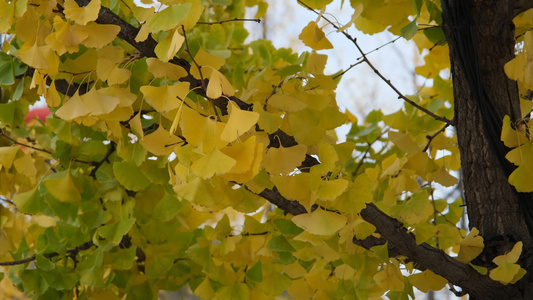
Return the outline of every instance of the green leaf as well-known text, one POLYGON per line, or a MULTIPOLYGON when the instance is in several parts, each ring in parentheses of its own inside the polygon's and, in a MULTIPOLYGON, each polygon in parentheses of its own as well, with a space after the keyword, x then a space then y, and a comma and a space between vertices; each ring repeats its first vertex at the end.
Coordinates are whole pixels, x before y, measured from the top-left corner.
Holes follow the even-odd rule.
POLYGON ((63 267, 58 266, 54 270, 48 271, 42 271, 43 277, 48 284, 52 287, 58 290, 69 290, 73 288, 77 284, 79 280, 79 275, 75 273, 71 270, 63 267))
POLYGON ((290 220, 284 219, 276 219, 272 221, 272 222, 277 229, 284 235, 297 235, 304 231, 303 229, 299 227, 290 220))
POLYGON ((145 188, 150 185, 150 181, 143 173, 136 164, 132 162, 123 161, 113 163, 113 170, 115 177, 126 189, 134 191, 139 191, 145 188))
POLYGON ((161 221, 165 222, 170 220, 178 213, 182 206, 181 201, 176 198, 176 197, 166 193, 156 206, 153 213, 154 218, 156 218, 161 221))
POLYGON ((417 32, 418 31, 417 20, 415 19, 407 25, 403 27, 400 31, 401 32, 401 36, 408 40, 410 40, 417 32))
POLYGON ((0 85, 11 85, 15 83, 15 78, 14 65, 12 57, 7 54, 3 52, 0 52, 0 85))
POLYGON ((262 282, 263 278, 262 273, 262 267, 260 259, 257 263, 246 272, 246 276, 247 278, 256 282, 262 282))
POLYGON ((127 219, 121 219, 120 221, 107 225, 103 226, 98 230, 101 236, 106 239, 115 243, 120 242, 122 238, 131 228, 135 222, 135 218, 131 218, 127 219))
POLYGON ((47 271, 51 270, 55 268, 55 264, 52 262, 47 258, 42 255, 36 255, 36 265, 39 269, 47 271))
POLYGON ((413 0, 413 4, 418 18, 420 16, 420 12, 423 2, 423 0, 413 0))
POLYGON ((224 286, 222 287, 217 291, 218 299, 223 300, 246 300, 250 299, 249 289, 247 285, 243 283, 236 283, 236 284, 229 286, 224 286))
POLYGON ((171 5, 168 7, 152 16, 145 24, 150 28, 152 32, 164 31, 175 27, 186 18, 190 11, 193 3, 185 3, 183 4, 171 5))
POLYGON ((446 41, 444 33, 442 29, 442 27, 433 27, 422 30, 424 34, 433 44, 441 43, 446 41))
POLYGON ((283 252, 292 252, 296 251, 294 247, 288 242, 284 236, 277 236, 272 238, 269 242, 267 246, 267 248, 274 251, 283 252))
POLYGON ((22 193, 17 194, 13 197, 13 201, 16 206, 18 210, 26 214, 35 214, 42 211, 46 205, 43 200, 39 195, 38 186, 35 187, 35 188, 29 191, 22 193))

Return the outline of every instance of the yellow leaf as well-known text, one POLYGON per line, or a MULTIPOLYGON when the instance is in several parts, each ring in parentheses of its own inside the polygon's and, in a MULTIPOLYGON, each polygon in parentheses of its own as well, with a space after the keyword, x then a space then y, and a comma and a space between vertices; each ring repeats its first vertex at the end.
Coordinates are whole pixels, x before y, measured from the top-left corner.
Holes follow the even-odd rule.
POLYGON ((498 256, 493 259, 493 261, 498 267, 491 270, 489 275, 491 279, 501 282, 503 284, 513 283, 517 281, 527 273, 516 263, 518 260, 522 251, 523 243, 520 241, 516 243, 511 251, 503 255, 498 256))
POLYGON ((333 49, 333 46, 325 36, 324 32, 317 26, 316 22, 312 21, 302 30, 300 36, 299 34, 299 39, 302 40, 305 45, 315 50, 333 49))
POLYGON ((119 98, 107 95, 100 93, 94 86, 89 92, 81 96, 82 101, 84 102, 86 106, 90 108, 90 115, 94 116, 99 115, 110 113, 119 103, 119 98))
POLYGON ((45 99, 48 106, 54 108, 60 106, 61 102, 61 98, 56 88, 55 83, 55 79, 50 85, 46 93, 45 99))
POLYGON ((331 201, 335 200, 338 197, 347 189, 348 185, 348 181, 341 178, 331 180, 326 180, 321 183, 316 195, 320 200, 331 201))
POLYGON ((77 90, 76 93, 63 104, 55 113, 55 115, 65 120, 70 121, 76 118, 88 115, 91 111, 91 108, 87 106, 79 95, 77 90))
POLYGON ((46 37, 45 41, 58 55, 62 55, 66 52, 72 53, 77 52, 79 48, 79 44, 85 40, 89 35, 88 33, 84 31, 82 27, 78 25, 71 25, 60 17, 56 16, 54 19, 54 27, 55 31, 46 37))
POLYGON ((141 112, 138 112, 128 123, 130 126, 134 131, 140 138, 142 140, 144 137, 144 132, 142 127, 141 118, 141 112))
POLYGON ((392 264, 388 264, 384 266, 383 270, 375 274, 373 278, 377 285, 386 290, 403 291, 404 287, 404 278, 401 273, 397 266, 392 264))
POLYGON ((166 62, 173 58, 176 53, 181 47, 184 41, 185 41, 185 37, 180 34, 178 28, 177 28, 164 39, 157 44, 154 50, 158 58, 162 61, 166 62))
POLYGON ((160 125, 157 130, 150 134, 145 136, 139 143, 146 148, 150 152, 157 156, 163 156, 168 155, 173 152, 174 147, 179 146, 180 143, 183 142, 180 138, 174 135, 170 135, 168 131, 167 131, 160 125))
POLYGON ((213 99, 217 99, 223 95, 228 96, 234 96, 235 92, 232 86, 224 75, 218 71, 213 69, 211 75, 210 79, 208 84, 206 93, 209 98, 213 99))
POLYGON ((185 77, 188 75, 184 68, 180 66, 170 63, 162 61, 156 58, 146 58, 146 62, 148 66, 148 70, 154 77, 159 78, 166 77, 171 80, 176 81, 183 77, 185 77))
POLYGON ((107 81, 107 82, 110 86, 124 83, 126 80, 130 79, 131 75, 131 71, 127 69, 121 68, 117 65, 111 69, 111 71, 108 76, 107 81))
POLYGON ((242 174, 248 171, 252 168, 254 160, 256 157, 256 137, 252 136, 243 143, 235 143, 228 147, 222 148, 221 151, 226 155, 234 159, 236 163, 230 171, 230 173, 242 174))
MULTIPOLYGON (((526 132, 522 130, 518 130, 514 129, 511 125, 510 116, 506 115, 503 120, 503 126, 501 134, 501 139, 507 147, 512 148, 519 146, 526 143, 528 139, 526 135, 526 132)), ((527 102, 533 103, 533 102, 529 101, 527 102)))
POLYGON ((210 152, 205 155, 196 161, 191 165, 191 171, 202 178, 207 179, 211 177, 215 174, 219 175, 227 173, 235 166, 236 160, 227 155, 223 153, 219 150, 215 148, 210 152))
POLYGON ((44 185, 49 193, 60 202, 69 203, 73 203, 80 202, 81 200, 80 188, 78 188, 72 177, 69 170, 54 174, 54 179, 49 179, 44 181, 44 185))
POLYGON ((474 227, 471 231, 460 243, 460 248, 459 253, 457 257, 458 260, 464 263, 467 263, 478 256, 482 252, 484 247, 483 238, 479 234, 478 229, 474 227))
POLYGON ((259 127, 264 130, 269 134, 273 133, 278 130, 281 124, 282 119, 280 115, 275 114, 267 112, 263 110, 262 106, 259 102, 255 102, 253 106, 253 111, 259 113, 260 115, 258 122, 259 127))
POLYGON ((401 134, 403 133, 393 131, 389 131, 388 134, 390 140, 403 151, 409 154, 416 154, 422 152, 422 150, 417 143, 413 141, 409 133, 401 134))
POLYGON ((93 21, 97 19, 100 10, 101 4, 101 0, 91 0, 87 5, 83 7, 79 7, 75 0, 65 0, 63 13, 64 13, 66 18, 72 20, 81 25, 86 25, 89 21, 93 21))
POLYGON ((217 122, 214 117, 206 117, 202 116, 195 111, 187 107, 183 107, 180 123, 180 126, 182 130, 182 135, 186 138, 187 142, 196 147, 202 147, 203 153, 209 153, 215 146, 219 149, 227 145, 227 143, 219 138, 225 126, 225 123, 217 122))
POLYGON ((346 24, 338 29, 337 32, 339 32, 343 31, 351 26, 357 19, 361 14, 363 12, 363 8, 364 8, 362 3, 358 3, 354 8, 355 9, 354 13, 353 13, 350 21, 346 24))
MULTIPOLYGON (((195 55, 195 62, 202 67, 201 71, 204 79, 210 77, 213 70, 218 70, 225 64, 225 59, 218 56, 213 55, 207 52, 201 47, 195 55), (205 68, 206 65, 212 68, 205 68)), ((199 69, 193 64, 190 70, 191 75, 198 79, 201 79, 199 69)))
POLYGON ((37 170, 35 166, 35 163, 31 155, 32 154, 25 154, 25 155, 15 160, 13 163, 18 173, 28 177, 33 177, 37 175, 37 170))
POLYGON ((335 207, 341 211, 356 214, 366 207, 366 203, 373 203, 373 196, 371 188, 372 183, 367 175, 368 174, 360 174, 355 180, 352 185, 346 193, 336 200, 336 204, 335 207))
POLYGON ((323 72, 327 62, 327 55, 319 54, 314 51, 309 55, 307 62, 306 67, 309 72, 313 74, 323 74, 323 72))
MULTIPOLYGON (((205 180, 200 177, 196 177, 196 178, 189 182, 175 186, 174 189, 178 196, 190 202, 206 207, 210 207, 215 205, 219 203, 223 200, 224 190, 223 191, 224 186, 222 182, 215 180, 220 177, 214 177, 209 180, 205 180)), ((200 224, 204 222, 202 221, 200 224)))
POLYGON ((443 166, 436 171, 428 175, 428 180, 432 180, 446 187, 449 187, 454 185, 457 184, 458 180, 454 176, 450 175, 448 171, 445 170, 447 169, 443 166))
POLYGON ((278 148, 270 148, 264 157, 263 161, 263 165, 268 172, 274 175, 286 175, 294 171, 296 167, 300 166, 304 160, 306 156, 307 150, 307 146, 303 145, 297 145, 290 147, 286 148, 281 146, 278 148))
POLYGON ((303 102, 296 98, 291 96, 280 94, 275 94, 269 99, 268 100, 268 105, 279 110, 289 112, 294 112, 299 111, 307 107, 307 105, 303 102))
POLYGON ((142 86, 140 90, 144 95, 146 102, 159 112, 165 113, 178 108, 181 103, 180 99, 184 100, 189 92, 189 82, 180 82, 170 86, 166 85, 160 87, 148 86, 142 86))
POLYGON ((510 61, 505 64, 504 69, 508 77, 512 79, 520 82, 521 80, 523 83, 525 73, 524 71, 525 67, 523 67, 527 65, 527 54, 523 52, 522 52, 517 55, 510 61))
POLYGON ((529 142, 510 151, 506 156, 509 161, 518 166, 514 171, 509 177, 509 183, 513 185, 518 192, 533 192, 533 181, 529 179, 533 178, 533 142, 529 141, 529 142))
POLYGON ((0 147, 0 165, 6 168, 7 169, 11 168, 14 159, 19 149, 19 146, 15 145, 14 146, 6 147, 0 147))
POLYGON ((332 212, 326 211, 319 208, 313 212, 296 216, 291 219, 295 224, 308 232, 312 234, 323 235, 330 235, 334 234, 347 224, 347 219, 345 216, 332 212))
POLYGON ((437 291, 443 288, 448 282, 446 279, 436 274, 429 270, 424 271, 416 274, 412 274, 408 279, 411 284, 421 291, 425 293, 429 290, 433 291, 437 291))
POLYGON ((92 48, 101 48, 106 45, 110 44, 121 30, 120 26, 109 24, 103 24, 91 23, 83 26, 84 32, 88 33, 88 37, 80 43, 86 46, 92 48))
POLYGON ((197 287, 194 291, 194 294, 199 297, 203 299, 214 299, 215 295, 215 292, 211 286, 210 281, 208 276, 206 276, 204 280, 197 287))
POLYGON ((179 4, 171 5, 153 15, 147 20, 146 24, 149 28, 151 32, 165 31, 171 29, 175 27, 184 20, 190 11, 192 4, 190 3, 179 4))
POLYGON ((259 118, 259 114, 256 112, 242 110, 236 105, 231 101, 229 101, 229 118, 224 129, 220 135, 220 139, 229 143, 232 142, 245 133, 251 129, 257 122, 259 118))
POLYGON ((51 47, 49 46, 38 46, 36 42, 32 45, 27 43, 22 46, 19 54, 22 61, 32 67, 36 69, 49 69, 50 66, 43 52, 45 51, 44 47, 51 47))
POLYGON ((123 58, 123 49, 120 47, 112 46, 110 45, 98 50, 98 58, 96 67, 96 71, 97 75, 102 81, 106 81, 112 72, 118 64, 123 58))

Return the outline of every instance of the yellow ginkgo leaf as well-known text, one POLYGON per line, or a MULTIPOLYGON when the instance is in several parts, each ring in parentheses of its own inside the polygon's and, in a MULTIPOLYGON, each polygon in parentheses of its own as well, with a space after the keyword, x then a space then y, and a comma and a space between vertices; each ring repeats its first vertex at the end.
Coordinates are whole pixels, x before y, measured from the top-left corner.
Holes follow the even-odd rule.
POLYGON ((186 71, 183 67, 170 63, 162 61, 156 58, 147 58, 146 61, 148 67, 148 71, 155 77, 158 78, 167 77, 168 79, 176 81, 183 77, 185 77, 188 75, 186 71))
POLYGON ((347 180, 340 178, 328 181, 323 181, 315 195, 320 199, 326 201, 333 201, 343 193, 347 188, 349 183, 347 180))
POLYGON ((383 269, 383 270, 375 274, 373 278, 377 285, 386 290, 403 291, 404 287, 404 278, 401 272, 398 267, 392 264, 386 264, 383 269))
POLYGON ((160 125, 157 130, 150 134, 145 136, 140 142, 140 144, 153 154, 157 156, 162 156, 169 155, 173 150, 178 145, 183 142, 180 138, 174 135, 170 135, 168 131, 167 131, 160 125))
POLYGON ((316 50, 333 49, 333 46, 325 36, 325 33, 318 27, 316 22, 312 21, 304 28, 299 36, 299 39, 302 40, 305 45, 312 48, 312 49, 316 50))
POLYGON ((176 53, 181 47, 186 38, 179 33, 179 28, 177 28, 164 39, 157 44, 154 50, 158 58, 162 61, 166 62, 173 58, 176 53))
POLYGON ((459 253, 457 257, 458 260, 464 263, 467 263, 478 256, 482 252, 484 247, 483 238, 479 234, 479 230, 474 227, 471 231, 460 243, 460 248, 459 253))
POLYGON ((228 156, 236 160, 236 163, 230 171, 230 173, 242 174, 250 170, 253 166, 253 162, 255 158, 256 138, 255 136, 252 136, 243 143, 235 143, 230 146, 221 149, 222 152, 228 156))
POLYGON ((129 79, 130 79, 131 75, 131 71, 127 69, 123 68, 121 68, 117 65, 111 69, 111 71, 108 76, 107 81, 107 82, 110 86, 114 85, 118 85, 123 83, 129 79))
POLYGON ((76 93, 63 104, 55 113, 55 115, 65 120, 69 121, 79 117, 85 116, 91 113, 91 108, 85 104, 85 103, 79 95, 77 90, 76 93))
POLYGON ((61 103, 61 97, 58 92, 55 85, 55 79, 49 86, 46 93, 45 99, 48 106, 54 108, 59 107, 61 103))
POLYGON ((421 291, 425 293, 429 290, 433 291, 437 291, 443 288, 448 282, 446 279, 436 274, 429 270, 424 271, 416 274, 412 274, 408 279, 411 284, 421 291))
POLYGON ((489 275, 491 279, 498 281, 504 284, 513 283, 519 280, 526 272, 516 263, 518 260, 522 251, 523 243, 520 241, 516 243, 511 251, 503 255, 498 256, 493 259, 493 261, 498 267, 491 270, 489 275))
POLYGON ((37 69, 49 69, 50 66, 43 52, 45 51, 45 47, 49 48, 51 46, 38 46, 37 43, 31 44, 25 43, 21 48, 19 54, 22 61, 28 65, 37 69))
POLYGON ((428 175, 428 180, 431 180, 436 182, 446 187, 449 187, 454 185, 458 183, 458 179, 453 176, 448 172, 444 166, 443 166, 436 171, 428 175))
POLYGON ((54 19, 54 27, 55 31, 46 37, 45 41, 53 50, 57 52, 58 55, 62 55, 66 52, 72 53, 77 52, 79 48, 79 44, 85 40, 89 35, 81 26, 77 25, 72 25, 65 21, 57 15, 54 19))
POLYGON ((19 146, 15 145, 14 146, 6 147, 0 147, 0 165, 7 169, 11 168, 14 159, 19 149, 19 146))
POLYGON ((191 9, 192 5, 191 3, 185 3, 179 4, 171 5, 164 9, 158 12, 153 15, 147 20, 146 24, 149 28, 151 32, 165 31, 174 28, 186 18, 191 9))
POLYGON ((323 74, 327 61, 327 55, 319 54, 314 51, 309 55, 307 62, 306 67, 309 72, 313 74, 323 74))
MULTIPOLYGON (((196 63, 202 67, 202 70, 201 70, 203 78, 209 78, 213 70, 218 70, 225 64, 225 59, 218 56, 213 55, 207 52, 201 47, 196 54, 195 59, 196 63), (206 66, 211 68, 205 68, 206 66)), ((191 75, 198 79, 201 79, 199 69, 193 64, 190 70, 191 75)))
MULTIPOLYGON (((510 116, 506 115, 503 120, 503 126, 501 134, 501 139, 507 147, 512 148, 525 144, 528 140, 525 130, 518 130, 519 128, 516 129, 511 126, 510 116)), ((532 101, 527 101, 530 102, 532 101)))
POLYGON ((89 107, 91 112, 90 113, 91 116, 106 114, 112 112, 119 103, 119 99, 115 97, 106 95, 101 93, 94 87, 88 92, 80 97, 87 107, 89 107))
POLYGON ((242 110, 236 105, 231 101, 229 101, 229 119, 225 127, 220 136, 220 139, 229 143, 232 142, 245 133, 251 129, 257 122, 259 118, 259 114, 255 112, 242 110))
POLYGON ((194 110, 187 107, 183 107, 181 115, 180 126, 182 130, 182 135, 186 138, 187 142, 196 147, 202 147, 202 152, 205 153, 212 151, 215 146, 219 149, 227 145, 227 142, 221 139, 220 136, 226 124, 216 121, 215 117, 204 117, 194 110))
POLYGON ((144 133, 141 121, 141 112, 138 112, 128 123, 135 133, 139 136, 141 140, 144 138, 144 133))
POLYGON ((336 213, 323 210, 319 208, 312 212, 304 214, 298 215, 292 218, 292 221, 299 227, 303 229, 312 234, 321 235, 330 235, 334 234, 346 225, 347 221, 347 217, 336 213))
POLYGON ((283 147, 275 148, 270 148, 264 157, 263 161, 263 165, 268 172, 274 175, 286 175, 294 171, 296 167, 300 166, 304 160, 306 156, 307 150, 307 146, 303 145, 297 145, 287 148, 283 147))
POLYGON ((191 165, 191 171, 202 178, 207 179, 211 177, 215 174, 219 175, 227 173, 235 166, 236 160, 227 155, 223 153, 219 150, 215 148, 210 152, 205 155, 196 161, 191 165))
POLYGON ((122 60, 124 51, 121 47, 111 46, 107 46, 98 50, 98 58, 96 66, 96 73, 99 79, 106 81, 119 62, 122 60))
POLYGON ((72 20, 81 25, 86 25, 89 21, 93 21, 97 19, 100 10, 101 4, 101 0, 91 0, 87 5, 83 7, 79 7, 75 0, 65 0, 63 13, 64 13, 66 18, 72 20))
POLYGON ((44 181, 44 185, 47 189, 48 194, 49 193, 60 202, 69 203, 75 203, 81 201, 81 196, 80 192, 81 190, 74 181, 71 174, 69 170, 54 174, 52 179, 48 179, 44 181))
POLYGON ((165 113, 178 108, 181 102, 178 98, 185 99, 189 91, 189 82, 180 82, 173 85, 165 85, 160 87, 148 86, 143 86, 139 89, 144 95, 146 102, 159 112, 165 113))
POLYGON ((22 174, 25 176, 29 177, 33 177, 37 174, 37 170, 35 166, 35 162, 31 155, 32 154, 25 154, 25 155, 15 160, 13 163, 18 173, 22 174))
POLYGON ((533 142, 529 141, 529 142, 510 151, 506 156, 509 161, 518 166, 509 177, 509 183, 513 185, 518 192, 533 192, 533 181, 529 180, 533 177, 533 142))
MULTIPOLYGON (((223 95, 228 96, 233 96, 235 93, 233 86, 231 84, 223 74, 216 70, 212 69, 211 77, 208 84, 206 93, 209 98, 213 99, 217 99, 223 95)), ((201 69, 203 70, 207 68, 201 69)))
POLYGON ((275 94, 269 99, 268 100, 268 105, 279 110, 287 112, 294 112, 299 111, 307 107, 305 103, 294 97, 282 94, 275 94))
POLYGON ((109 24, 103 24, 91 23, 83 26, 84 31, 88 33, 88 37, 80 43, 86 46, 93 48, 101 48, 106 45, 110 44, 121 30, 120 26, 109 24))
POLYGON ((389 131, 388 134, 390 140, 401 150, 409 154, 416 154, 422 152, 422 150, 419 145, 415 142, 414 142, 409 133, 402 133, 394 131, 389 131))
POLYGON ((278 130, 281 124, 282 120, 281 116, 278 114, 271 113, 267 112, 263 109, 261 104, 259 102, 255 102, 253 106, 253 111, 259 113, 260 115, 258 122, 259 127, 263 130, 270 134, 273 133, 278 130))

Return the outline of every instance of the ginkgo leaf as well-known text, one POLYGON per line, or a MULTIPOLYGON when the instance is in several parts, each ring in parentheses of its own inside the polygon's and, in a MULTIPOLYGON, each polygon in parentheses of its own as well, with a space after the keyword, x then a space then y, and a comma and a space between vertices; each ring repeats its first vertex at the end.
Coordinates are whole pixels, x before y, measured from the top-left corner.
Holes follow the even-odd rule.
POLYGON ((153 15, 147 20, 146 24, 149 28, 151 32, 165 31, 171 29, 175 27, 186 18, 191 9, 192 5, 191 3, 185 3, 179 4, 171 5, 164 9, 158 12, 153 15))
POLYGON ((285 148, 281 146, 278 148, 270 148, 266 154, 263 159, 263 165, 268 172, 272 174, 279 175, 286 175, 294 171, 296 167, 300 166, 304 160, 306 156, 307 150, 307 146, 303 145, 297 145, 285 148))
POLYGON ((308 232, 312 234, 321 235, 330 235, 334 234, 347 224, 347 217, 336 213, 323 210, 319 208, 312 212, 295 216, 291 219, 296 225, 308 232))
POLYGON ((70 98, 55 112, 55 115, 65 120, 69 121, 79 117, 85 116, 91 113, 91 108, 85 104, 85 103, 79 95, 77 90, 76 93, 70 98))
POLYGON ((221 151, 225 154, 234 159, 236 163, 230 171, 232 173, 241 174, 246 172, 250 170, 253 166, 253 162, 256 157, 255 153, 256 143, 256 136, 252 136, 243 143, 235 143, 228 147, 222 148, 221 151))
POLYGON ((484 247, 483 238, 479 234, 479 230, 475 227, 471 229, 471 231, 460 243, 460 248, 459 253, 457 257, 458 260, 464 263, 467 263, 478 256, 482 252, 484 247))
POLYGON ((529 142, 510 151, 506 156, 509 161, 518 166, 509 177, 509 183, 513 185, 518 192, 529 192, 533 191, 533 181, 529 180, 533 177, 533 142, 529 141, 529 142))
POLYGON ((223 153, 219 150, 215 148, 210 152, 205 155, 196 161, 191 165, 191 171, 197 175, 201 177, 206 179, 211 177, 215 174, 219 175, 224 174, 230 171, 236 164, 236 160, 227 155, 223 153))
MULTIPOLYGON (((511 125, 510 116, 506 115, 503 120, 503 126, 501 134, 501 139, 507 147, 512 148, 525 144, 528 140, 525 130, 520 130, 520 128, 514 129, 511 125)), ((527 101, 530 102, 532 101, 527 101)))
POLYGON ((114 176, 120 184, 124 186, 127 190, 138 191, 142 190, 152 183, 143 173, 134 162, 124 161, 113 163, 113 172, 114 176))
POLYGON ((176 53, 181 47, 186 38, 179 33, 179 28, 177 28, 168 36, 157 44, 154 51, 157 57, 162 61, 166 62, 172 58, 173 58, 176 53))
POLYGON ((11 168, 12 164, 19 149, 19 146, 15 145, 8 147, 0 147, 0 165, 7 169, 11 168))
POLYGON ((170 155, 172 152, 174 147, 178 145, 184 141, 178 137, 174 135, 170 135, 169 132, 164 129, 163 126, 159 126, 157 130, 150 134, 145 136, 140 142, 140 144, 153 154, 159 156, 170 155))
POLYGON ((232 142, 245 133, 251 129, 257 122, 259 118, 259 114, 256 112, 242 110, 236 105, 231 101, 229 101, 229 118, 227 123, 225 127, 219 138, 229 143, 232 142))
POLYGON ((325 33, 318 27, 316 22, 312 21, 304 28, 299 36, 299 38, 306 46, 310 47, 315 50, 333 49, 333 46, 325 36, 325 33))
POLYGON ((316 195, 319 199, 327 201, 333 201, 343 193, 347 188, 349 183, 346 179, 338 178, 338 179, 322 181, 316 195))
MULTIPOLYGON (((218 70, 225 64, 225 59, 207 52, 201 47, 196 54, 195 59, 196 63, 202 67, 201 71, 204 78, 210 78, 212 70, 218 70), (205 68, 204 66, 207 66, 211 68, 205 68)), ((198 79, 201 79, 199 70, 196 65, 192 65, 190 71, 191 75, 198 79)))
POLYGON ((131 75, 131 71, 127 69, 123 68, 121 68, 117 65, 113 67, 108 75, 107 80, 107 82, 110 86, 114 85, 118 85, 123 83, 129 79, 130 79, 131 75))
POLYGON ((186 138, 187 142, 194 146, 200 147, 201 145, 203 153, 209 153, 215 146, 219 149, 227 145, 227 142, 221 139, 220 136, 225 127, 225 123, 217 122, 214 117, 206 117, 202 116, 197 112, 187 107, 184 107, 181 115, 180 126, 182 130, 182 134, 186 138))
POLYGON ((307 62, 306 67, 309 72, 313 74, 323 74, 327 61, 327 55, 319 54, 315 52, 317 51, 313 51, 309 56, 307 62))
POLYGON ((159 112, 164 113, 176 109, 180 106, 181 102, 178 98, 183 99, 186 97, 189 92, 189 82, 180 82, 173 85, 165 85, 160 87, 148 86, 143 86, 139 89, 144 95, 146 102, 159 112))
POLYGON ((37 185, 35 188, 29 191, 22 193, 17 193, 13 198, 13 202, 16 206, 18 210, 24 213, 29 214, 36 214, 42 211, 42 210, 45 205, 44 201, 42 199, 39 194, 38 187, 37 185))
POLYGON ((57 52, 58 55, 62 55, 66 52, 73 53, 79 50, 79 44, 85 40, 89 35, 83 28, 78 25, 71 25, 60 17, 56 16, 54 19, 54 27, 55 31, 46 37, 45 41, 53 50, 57 52))
POLYGON ((53 82, 50 84, 46 93, 45 99, 48 106, 54 108, 59 107, 61 104, 61 97, 58 92, 55 85, 55 81, 51 81, 53 82))
POLYGON ((498 281, 504 284, 513 283, 517 281, 525 275, 525 270, 520 267, 520 265, 516 264, 522 252, 523 244, 520 240, 513 246, 512 250, 505 254, 496 257, 492 260, 498 267, 491 270, 489 274, 490 278, 494 280, 498 281))
POLYGON ((357 3, 354 8, 354 13, 353 13, 351 18, 350 21, 338 29, 337 32, 340 32, 345 30, 351 26, 357 19, 361 14, 362 13, 364 8, 363 3, 357 3))
POLYGON ((171 80, 177 81, 177 80, 188 75, 184 68, 175 64, 164 62, 156 58, 146 58, 146 62, 148 66, 148 71, 157 78, 166 77, 171 80))
POLYGON ((115 97, 106 95, 101 93, 94 87, 87 93, 86 93, 80 97, 85 105, 91 110, 90 115, 94 116, 95 115, 100 115, 110 113, 119 103, 119 99, 115 97))
POLYGON ((436 171, 428 175, 428 180, 432 180, 446 187, 449 187, 454 185, 458 183, 458 179, 453 176, 448 172, 444 166, 443 166, 436 171))
POLYGON ((446 279, 436 274, 429 270, 424 271, 416 274, 412 274, 408 279, 411 284, 424 293, 428 292, 428 290, 435 291, 441 290, 448 282, 446 279))
POLYGON ((294 97, 286 95, 280 94, 274 94, 268 101, 268 105, 277 109, 288 112, 294 112, 299 111, 307 107, 307 105, 303 102, 294 97))
POLYGON ((218 71, 213 69, 211 75, 210 79, 208 84, 206 93, 209 98, 213 99, 217 99, 223 95, 228 96, 234 96, 235 92, 232 86, 224 75, 218 71))
POLYGON ((309 0, 305 1, 305 4, 314 9, 322 9, 328 4, 332 2, 332 0, 309 0))
POLYGON ((15 167, 18 173, 22 174, 28 177, 32 177, 36 175, 37 174, 37 170, 35 166, 35 162, 31 155, 27 154, 14 160, 13 164, 15 167))
POLYGON ((66 18, 72 20, 81 25, 86 25, 89 21, 93 21, 97 19, 100 10, 101 4, 101 0, 92 0, 85 6, 79 7, 75 0, 65 0, 63 13, 64 13, 66 18))
POLYGON ((52 178, 44 180, 44 185, 46 188, 48 193, 52 195, 56 199, 61 202, 68 203, 73 203, 80 202, 82 198, 80 192, 81 190, 74 181, 71 174, 69 170, 67 170, 54 174, 52 178))
POLYGON ((416 154, 422 152, 422 150, 418 144, 413 141, 410 134, 408 133, 402 133, 394 131, 389 131, 388 134, 390 140, 403 151, 409 154, 416 154))
POLYGON ((135 222, 136 218, 121 218, 120 220, 111 224, 104 225, 98 229, 99 234, 104 238, 115 243, 119 243, 122 239, 125 234, 130 230, 135 222))
POLYGON ((404 278, 401 273, 398 267, 392 264, 386 264, 383 269, 383 270, 375 274, 373 278, 377 285, 381 287, 386 290, 403 291, 404 287, 404 278))
POLYGON ((84 26, 83 30, 88 33, 87 38, 81 42, 84 46, 95 48, 100 48, 111 43, 120 31, 121 30, 120 26, 115 25, 111 24, 103 24, 91 23, 84 26))

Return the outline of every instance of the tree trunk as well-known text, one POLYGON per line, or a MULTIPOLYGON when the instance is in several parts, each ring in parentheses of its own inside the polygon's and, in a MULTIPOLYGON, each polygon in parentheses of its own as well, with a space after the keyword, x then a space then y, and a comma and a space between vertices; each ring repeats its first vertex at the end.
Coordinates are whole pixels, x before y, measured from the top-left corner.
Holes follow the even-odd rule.
MULTIPOLYGON (((469 219, 469 226, 478 228, 485 241, 485 251, 472 263, 489 268, 495 267, 491 259, 510 250, 517 241, 521 241, 525 244, 520 263, 531 275, 529 253, 533 245, 531 230, 533 210, 533 202, 530 194, 518 193, 508 182, 508 177, 514 168, 505 158, 507 151, 500 139, 503 117, 508 114, 513 122, 520 119, 519 95, 516 83, 510 80, 504 72, 504 65, 514 57, 514 27, 512 20, 516 13, 515 0, 442 0, 444 33, 449 44, 455 103, 455 123, 460 152, 464 186, 464 197, 469 219)), ((524 290, 529 280, 527 275, 521 284, 522 299, 527 299, 524 290)))

